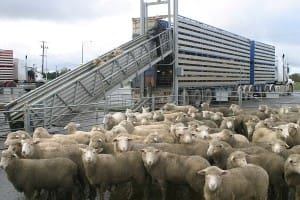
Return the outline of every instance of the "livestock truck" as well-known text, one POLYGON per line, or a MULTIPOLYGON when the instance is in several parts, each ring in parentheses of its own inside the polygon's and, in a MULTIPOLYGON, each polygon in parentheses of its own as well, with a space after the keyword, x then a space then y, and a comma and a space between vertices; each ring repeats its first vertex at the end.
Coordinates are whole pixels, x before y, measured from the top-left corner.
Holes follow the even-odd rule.
MULTIPOLYGON (((284 55, 278 59, 275 55, 275 46, 256 41, 215 27, 189 18, 177 15, 177 31, 171 24, 171 28, 175 31, 174 38, 175 51, 172 58, 167 58, 145 72, 143 78, 139 78, 144 82, 141 87, 146 87, 145 92, 149 94, 149 88, 151 88, 151 93, 157 96, 170 94, 179 95, 179 100, 184 98, 187 103, 198 105, 204 101, 229 101, 240 92, 244 98, 254 95, 267 95, 273 92, 279 92, 282 94, 290 94, 293 90, 294 83, 288 76, 288 68, 287 63, 284 59, 284 55), (174 60, 174 68, 172 60, 174 60)), ((169 26, 167 21, 158 16, 147 18, 149 27, 157 25, 155 23, 167 24, 166 28, 169 26)), ((140 31, 140 18, 133 18, 133 35, 136 36, 140 31)), ((141 83, 140 81, 135 81, 132 87, 139 87, 141 83)))

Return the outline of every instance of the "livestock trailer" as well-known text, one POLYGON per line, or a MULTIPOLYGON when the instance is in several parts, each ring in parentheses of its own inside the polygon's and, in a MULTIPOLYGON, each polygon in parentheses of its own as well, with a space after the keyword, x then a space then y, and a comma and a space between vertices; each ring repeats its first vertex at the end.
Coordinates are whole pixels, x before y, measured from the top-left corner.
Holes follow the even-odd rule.
MULTIPOLYGON (((182 16, 178 15, 177 0, 174 0, 174 16, 173 21, 163 15, 160 20, 170 22, 173 33, 174 52, 173 53, 173 62, 165 61, 158 63, 156 67, 145 72, 144 84, 149 88, 148 80, 151 75, 156 83, 150 87, 154 86, 157 95, 167 94, 168 88, 170 94, 182 96, 195 96, 194 101, 189 103, 199 103, 200 99, 209 100, 214 96, 216 101, 227 101, 240 90, 244 96, 248 96, 252 95, 256 92, 282 92, 289 93, 293 91, 293 81, 288 78, 288 68, 283 56, 282 61, 277 59, 275 55, 275 46, 256 41, 204 23, 182 16)), ((141 0, 141 6, 145 11, 141 13, 141 19, 133 19, 134 26, 134 30, 133 34, 136 35, 138 31, 135 24, 143 23, 145 24, 137 26, 145 29, 140 34, 143 34, 151 27, 147 24, 153 24, 153 18, 147 17, 147 10, 150 5, 154 5, 154 3, 146 3, 141 0)), ((161 4, 160 0, 157 4, 161 4)), ((171 3, 169 1, 164 3, 171 3)))

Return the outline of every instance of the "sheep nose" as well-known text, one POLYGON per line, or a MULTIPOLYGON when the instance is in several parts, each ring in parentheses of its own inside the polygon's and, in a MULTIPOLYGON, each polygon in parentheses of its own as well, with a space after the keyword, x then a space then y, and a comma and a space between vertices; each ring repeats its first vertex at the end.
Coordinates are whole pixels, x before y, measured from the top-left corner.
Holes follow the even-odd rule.
POLYGON ((153 162, 154 161, 148 161, 148 165, 151 166, 152 166, 153 162))
POLYGON ((22 151, 22 155, 25 155, 27 153, 24 151, 22 151))

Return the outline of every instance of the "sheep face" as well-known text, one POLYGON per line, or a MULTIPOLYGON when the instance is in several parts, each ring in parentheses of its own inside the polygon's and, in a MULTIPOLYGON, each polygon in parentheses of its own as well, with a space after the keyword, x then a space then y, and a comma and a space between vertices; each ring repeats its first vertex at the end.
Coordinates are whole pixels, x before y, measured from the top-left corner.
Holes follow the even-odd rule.
POLYGON ((152 147, 147 147, 141 150, 142 154, 142 159, 144 163, 145 167, 150 168, 158 161, 159 157, 160 150, 157 149, 152 147))
POLYGON ((64 128, 66 130, 68 130, 68 132, 75 131, 76 131, 79 126, 80 128, 80 124, 76 124, 72 122, 68 123, 64 128))
POLYGON ((126 136, 118 136, 120 137, 115 137, 117 138, 113 139, 114 144, 115 143, 116 150, 120 152, 124 152, 128 151, 129 145, 129 141, 132 140, 132 139, 126 136))
POLYGON ((175 120, 176 123, 183 122, 181 123, 186 123, 190 121, 190 119, 187 114, 181 114, 183 115, 178 115, 175 120))
POLYGON ((247 165, 247 159, 246 161, 247 154, 241 151, 236 151, 232 153, 229 157, 230 158, 228 158, 232 166, 232 167, 236 168, 234 167, 242 167, 247 165))
POLYGON ((266 105, 259 105, 258 110, 261 112, 265 112, 268 108, 268 106, 266 105))
POLYGON ((135 123, 138 121, 136 117, 133 113, 130 113, 126 115, 127 117, 127 121, 134 124, 135 123))
POLYGON ((154 132, 156 133, 150 133, 144 140, 145 143, 157 143, 161 142, 161 140, 159 136, 158 132, 154 132))
POLYGON ((164 116, 162 112, 160 111, 156 111, 158 112, 154 112, 153 116, 153 120, 156 121, 163 121, 164 120, 164 116))
POLYGON ((6 150, 2 152, 2 154, 0 164, 0 168, 5 170, 9 165, 10 162, 17 158, 17 157, 13 152, 9 150, 6 150))
POLYGON ((198 174, 206 176, 205 177, 205 187, 206 187, 212 192, 216 191, 220 186, 222 182, 222 176, 226 174, 228 172, 224 170, 221 170, 220 168, 213 166, 212 166, 197 172, 198 174))
POLYGON ((233 125, 233 121, 229 120, 231 121, 226 121, 226 125, 228 129, 232 129, 233 125))
POLYGON ((201 104, 202 111, 203 110, 208 110, 209 108, 209 103, 205 102, 201 104))
POLYGON ((247 131, 249 136, 252 136, 255 129, 254 126, 255 126, 253 122, 246 122, 245 125, 246 123, 247 131))
POLYGON ((195 133, 196 136, 202 139, 211 139, 210 135, 208 131, 208 129, 203 129, 205 130, 197 130, 195 133))
POLYGON ((271 147, 271 149, 273 152, 279 154, 277 153, 282 153, 284 151, 288 148, 290 147, 284 142, 280 140, 277 140, 279 141, 269 143, 269 144, 271 147))
MULTIPOLYGON (((98 150, 102 150, 103 144, 104 141, 98 136, 93 136, 90 140, 89 144, 89 148, 92 148, 98 150)), ((99 151, 98 153, 100 153, 99 151)))
POLYGON ((293 123, 289 123, 287 126, 288 132, 291 137, 294 137, 298 132, 298 130, 299 126, 297 124, 293 123))
POLYGON ((223 152, 225 147, 224 146, 221 142, 215 141, 211 141, 213 142, 210 142, 207 152, 207 156, 212 157, 210 156, 215 156, 222 152, 223 152))
POLYGON ((34 151, 34 146, 32 146, 38 142, 28 141, 24 140, 26 141, 22 141, 22 150, 21 152, 24 157, 28 157, 32 156, 32 155, 34 151))
POLYGON ((212 112, 210 111, 202 111, 203 120, 204 119, 210 119, 211 117, 212 112))
POLYGON ((297 174, 300 174, 300 155, 296 154, 291 154, 285 162, 285 166, 286 172, 288 168, 289 173, 292 173, 293 172, 297 174))
POLYGON ((212 113, 211 116, 211 120, 218 121, 218 120, 222 120, 223 118, 223 113, 218 112, 216 113, 212 113))
POLYGON ((90 148, 86 148, 88 149, 82 149, 83 151, 82 157, 83 161, 87 162, 88 163, 92 163, 96 162, 96 158, 98 153, 96 149, 90 148))
POLYGON ((288 125, 290 124, 284 124, 286 125, 281 125, 277 127, 274 127, 275 131, 276 130, 280 137, 284 138, 285 139, 289 137, 290 136, 290 132, 289 132, 290 130, 292 134, 293 132, 293 128, 288 125))
POLYGON ((195 133, 190 131, 188 128, 189 127, 178 127, 176 130, 175 134, 178 139, 179 143, 188 144, 192 143, 193 142, 193 138, 195 135, 195 133))
POLYGON ((110 127, 113 123, 113 116, 110 114, 106 114, 103 119, 104 128, 107 129, 111 128, 110 127))
POLYGON ((234 139, 234 135, 230 130, 224 129, 221 131, 222 132, 216 133, 216 139, 230 143, 233 142, 234 139))
POLYGON ((9 151, 16 153, 14 154, 21 155, 22 150, 22 146, 21 142, 15 142, 17 143, 10 144, 8 148, 8 152, 9 151))

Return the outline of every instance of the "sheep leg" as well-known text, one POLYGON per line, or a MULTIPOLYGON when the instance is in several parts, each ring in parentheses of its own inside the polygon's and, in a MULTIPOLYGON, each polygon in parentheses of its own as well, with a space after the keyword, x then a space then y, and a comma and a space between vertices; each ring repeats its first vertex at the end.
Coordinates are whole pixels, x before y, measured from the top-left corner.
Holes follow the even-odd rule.
POLYGON ((101 184, 99 185, 101 186, 97 187, 97 191, 99 198, 99 200, 104 200, 105 185, 106 184, 101 184))
POLYGON ((296 188, 295 196, 295 200, 300 200, 300 186, 297 185, 296 188))
POLYGON ((167 188, 166 182, 163 180, 158 180, 158 183, 160 186, 162 198, 160 199, 165 200, 166 200, 167 188))

